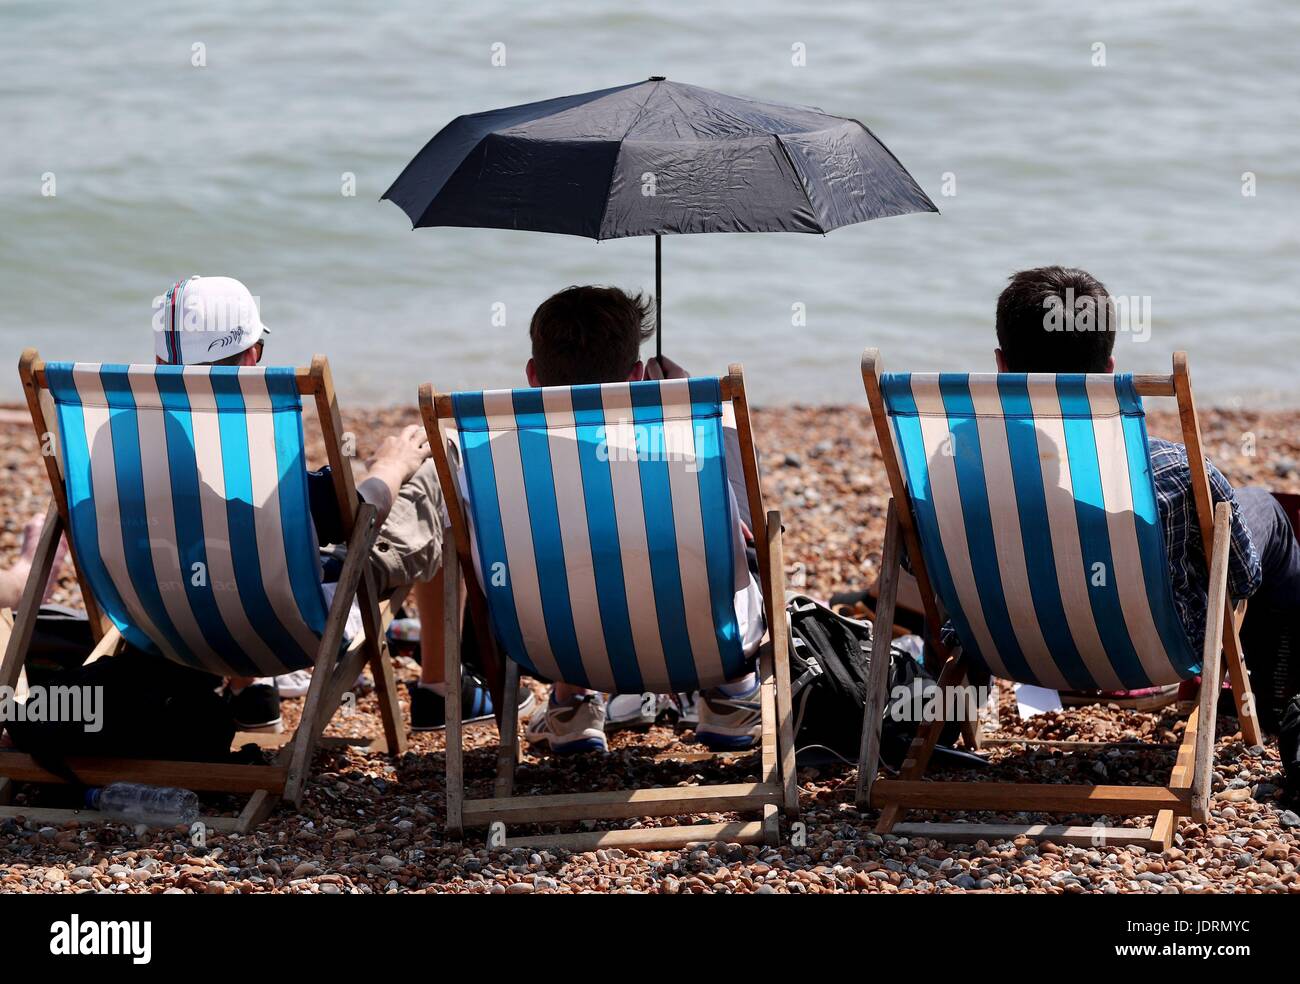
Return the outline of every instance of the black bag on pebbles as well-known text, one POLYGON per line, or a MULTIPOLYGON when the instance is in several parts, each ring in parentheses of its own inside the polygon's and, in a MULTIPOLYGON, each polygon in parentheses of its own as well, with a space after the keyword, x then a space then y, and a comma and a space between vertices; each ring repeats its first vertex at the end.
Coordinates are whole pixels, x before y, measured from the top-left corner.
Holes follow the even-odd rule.
MULTIPOLYGON (((817 764, 825 759, 809 753, 820 751, 833 758, 855 765, 859 754, 873 636, 872 623, 841 615, 807 596, 795 595, 788 600, 787 611, 790 622, 792 698, 795 724, 795 744, 803 764, 817 764)), ((881 760, 895 769, 903 759, 917 729, 916 716, 897 706, 905 692, 910 703, 912 694, 938 686, 936 679, 905 649, 893 643, 890 650, 891 659, 887 701, 882 729, 881 760)), ((934 760, 943 767, 985 764, 981 757, 950 749, 961 728, 952 722, 945 726, 934 760)))

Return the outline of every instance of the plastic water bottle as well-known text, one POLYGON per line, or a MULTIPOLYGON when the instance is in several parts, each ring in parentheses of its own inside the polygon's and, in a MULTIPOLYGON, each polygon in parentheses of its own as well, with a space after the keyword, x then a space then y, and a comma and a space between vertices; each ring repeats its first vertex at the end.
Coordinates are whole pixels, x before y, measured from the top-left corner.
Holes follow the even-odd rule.
POLYGON ((919 635, 910 634, 894 639, 891 644, 892 648, 899 650, 911 657, 916 662, 924 664, 924 640, 919 635))
POLYGON ((390 649, 394 654, 406 656, 419 661, 420 653, 421 622, 419 618, 408 617, 394 620, 389 627, 387 633, 390 649))
POLYGON ((171 827, 179 825, 190 826, 199 817, 199 803, 197 795, 190 790, 133 783, 117 782, 102 788, 89 790, 86 795, 87 807, 101 812, 110 818, 124 823, 154 827, 171 827))
POLYGON ((421 622, 419 618, 408 617, 393 620, 390 624, 388 630, 388 638, 392 641, 398 641, 419 642, 421 634, 421 622))

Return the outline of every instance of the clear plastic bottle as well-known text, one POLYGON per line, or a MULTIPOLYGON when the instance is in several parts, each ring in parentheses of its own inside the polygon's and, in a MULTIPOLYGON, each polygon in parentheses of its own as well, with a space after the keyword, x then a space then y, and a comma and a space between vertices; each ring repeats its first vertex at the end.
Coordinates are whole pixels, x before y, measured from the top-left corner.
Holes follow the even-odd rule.
POLYGON ((196 793, 184 789, 123 782, 117 782, 102 788, 89 790, 86 795, 87 808, 98 810, 112 819, 129 824, 156 827, 167 827, 192 824, 199 817, 199 802, 196 793))
POLYGON ((420 618, 408 617, 392 620, 387 631, 388 638, 393 641, 406 641, 419 642, 421 634, 421 623, 420 618))

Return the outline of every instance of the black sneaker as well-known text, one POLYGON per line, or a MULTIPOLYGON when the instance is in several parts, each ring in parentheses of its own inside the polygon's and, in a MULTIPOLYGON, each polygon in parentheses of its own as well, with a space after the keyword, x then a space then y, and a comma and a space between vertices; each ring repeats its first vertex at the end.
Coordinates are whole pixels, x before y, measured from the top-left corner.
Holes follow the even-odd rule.
POLYGON ((278 733, 283 731, 280 696, 275 687, 265 684, 251 684, 236 694, 228 692, 230 712, 236 726, 239 731, 278 733))
MULTIPOLYGON (((408 684, 410 699, 411 730, 415 732, 439 730, 446 726, 445 699, 435 691, 413 682, 408 684)), ((494 709, 490 693, 485 683, 473 673, 463 672, 462 677, 461 708, 463 725, 493 719, 494 709)), ((520 688, 519 713, 521 720, 532 710, 535 702, 533 692, 525 686, 520 688)))

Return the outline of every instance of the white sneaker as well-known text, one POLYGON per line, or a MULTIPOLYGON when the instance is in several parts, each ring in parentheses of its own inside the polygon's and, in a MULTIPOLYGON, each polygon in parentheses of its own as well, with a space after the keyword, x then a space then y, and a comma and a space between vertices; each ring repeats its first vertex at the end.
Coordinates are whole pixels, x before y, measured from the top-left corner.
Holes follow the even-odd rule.
POLYGON ((290 673, 278 675, 273 680, 281 698, 287 698, 291 699, 305 697, 309 690, 312 679, 312 671, 308 669, 301 669, 290 673))
POLYGON ((659 712, 666 715, 677 728, 688 730, 695 729, 699 722, 699 691, 691 691, 664 695, 660 695, 659 712))
POLYGON ((556 704, 553 692, 545 707, 532 713, 524 734, 525 740, 531 743, 548 742, 553 754, 565 754, 587 751, 606 752, 608 747, 605 733, 606 705, 603 696, 597 693, 582 695, 563 705, 556 704))
POLYGON ((657 718, 660 704, 660 696, 650 692, 636 694, 622 694, 611 696, 606 702, 606 730, 647 728, 653 724, 657 718))
POLYGON ((732 697, 717 688, 703 693, 699 712, 699 722, 696 728, 696 737, 713 751, 738 751, 753 747, 761 732, 760 684, 755 673, 754 686, 750 692, 732 697))

